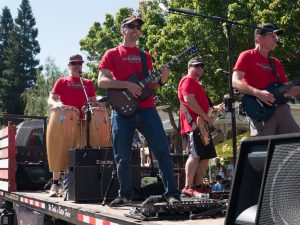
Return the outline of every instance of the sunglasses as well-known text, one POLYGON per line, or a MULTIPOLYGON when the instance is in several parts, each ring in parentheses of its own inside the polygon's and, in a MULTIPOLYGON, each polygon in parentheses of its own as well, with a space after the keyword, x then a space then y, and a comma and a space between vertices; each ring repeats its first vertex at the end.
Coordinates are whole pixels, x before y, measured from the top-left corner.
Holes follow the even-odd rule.
POLYGON ((129 24, 127 24, 126 27, 130 29, 132 29, 136 28, 137 30, 141 30, 141 25, 129 24))
POLYGON ((198 68, 202 68, 202 69, 206 66, 203 64, 195 64, 197 65, 193 65, 193 67, 198 68))
POLYGON ((82 65, 84 63, 80 62, 70 62, 70 65, 82 65))

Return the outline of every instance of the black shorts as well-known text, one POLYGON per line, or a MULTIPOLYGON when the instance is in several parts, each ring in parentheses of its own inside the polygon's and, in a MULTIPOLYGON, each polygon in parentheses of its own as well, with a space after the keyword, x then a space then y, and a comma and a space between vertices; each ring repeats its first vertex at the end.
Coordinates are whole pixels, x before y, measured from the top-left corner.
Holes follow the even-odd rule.
POLYGON ((205 146, 201 141, 199 132, 193 131, 194 132, 190 132, 186 133, 186 135, 188 147, 189 152, 191 157, 195 158, 200 157, 200 159, 209 159, 214 158, 217 156, 215 148, 211 138, 209 144, 205 146))

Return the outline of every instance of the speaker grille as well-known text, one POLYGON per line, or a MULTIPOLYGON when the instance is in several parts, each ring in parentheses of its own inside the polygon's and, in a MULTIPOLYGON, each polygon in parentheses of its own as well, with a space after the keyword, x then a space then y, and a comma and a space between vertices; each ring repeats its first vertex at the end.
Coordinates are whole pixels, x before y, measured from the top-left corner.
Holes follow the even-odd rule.
POLYGON ((289 141, 274 143, 274 148, 273 155, 269 153, 267 164, 268 163, 265 179, 262 196, 260 200, 261 202, 257 217, 257 224, 261 225, 272 224, 299 224, 300 218, 300 172, 299 168, 300 164, 300 140, 293 140, 293 142, 289 141))

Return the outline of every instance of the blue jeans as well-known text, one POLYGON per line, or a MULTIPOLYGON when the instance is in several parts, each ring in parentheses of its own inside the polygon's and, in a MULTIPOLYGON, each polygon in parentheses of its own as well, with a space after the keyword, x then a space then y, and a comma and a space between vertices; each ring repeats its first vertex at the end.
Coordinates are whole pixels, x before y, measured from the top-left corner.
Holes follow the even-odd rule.
POLYGON ((173 171, 173 164, 169 149, 169 145, 159 116, 155 108, 138 109, 137 112, 131 116, 125 117, 120 115, 113 109, 111 120, 112 126, 112 131, 114 155, 117 168, 117 173, 120 186, 119 192, 119 196, 124 197, 127 199, 132 199, 133 191, 131 179, 131 172, 130 168, 132 156, 132 145, 134 132, 136 128, 146 139, 150 149, 153 153, 158 162, 159 171, 165 188, 165 197, 173 196, 177 197, 180 196, 180 192, 176 188, 176 183, 173 171))

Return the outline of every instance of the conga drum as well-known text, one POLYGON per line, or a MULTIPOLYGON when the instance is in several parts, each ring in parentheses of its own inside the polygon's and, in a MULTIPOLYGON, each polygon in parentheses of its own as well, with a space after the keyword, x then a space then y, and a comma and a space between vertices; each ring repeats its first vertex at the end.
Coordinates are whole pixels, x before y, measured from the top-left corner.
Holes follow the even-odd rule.
MULTIPOLYGON (((111 134, 111 126, 109 117, 109 113, 107 108, 103 106, 99 107, 92 107, 92 108, 94 115, 91 115, 91 120, 89 126, 89 131, 90 135, 89 138, 89 142, 90 146, 94 148, 103 147, 111 147, 112 145, 111 134)), ((84 147, 87 145, 87 139, 86 135, 87 127, 87 122, 88 121, 84 120, 82 121, 80 138, 77 139, 82 141, 79 145, 77 140, 77 146, 84 147)))
POLYGON ((47 129, 46 136, 46 143, 48 160, 49 166, 49 170, 53 172, 64 171, 68 170, 68 150, 74 148, 76 145, 76 139, 78 138, 79 130, 79 111, 77 108, 70 106, 64 106, 57 108, 53 108, 50 113, 47 129))

